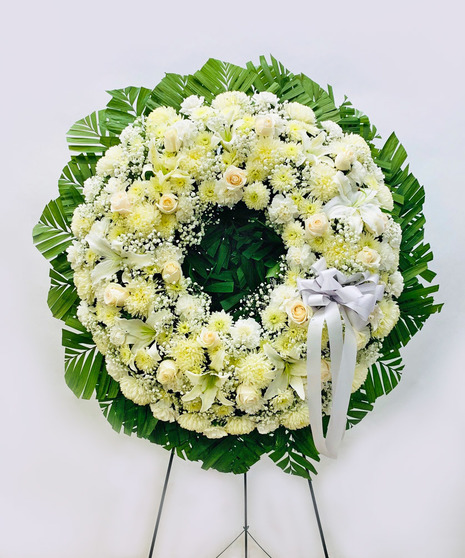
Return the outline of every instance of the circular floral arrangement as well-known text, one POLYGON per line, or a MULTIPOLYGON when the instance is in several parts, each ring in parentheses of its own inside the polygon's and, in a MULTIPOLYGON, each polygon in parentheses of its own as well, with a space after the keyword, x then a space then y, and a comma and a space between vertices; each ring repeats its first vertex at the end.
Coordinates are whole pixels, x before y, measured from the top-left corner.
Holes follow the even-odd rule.
POLYGON ((64 333, 66 380, 78 396, 90 397, 93 391, 114 428, 132 432, 221 471, 244 472, 265 452, 286 471, 307 477, 318 455, 309 426, 312 412, 311 393, 323 433, 340 403, 335 394, 338 352, 336 322, 346 338, 353 334, 353 362, 343 413, 349 427, 364 416, 376 398, 396 386, 401 368, 398 350, 419 329, 428 315, 439 309, 430 295, 437 287, 424 287, 416 276, 431 280, 429 245, 423 245, 422 188, 402 166, 406 154, 393 135, 380 151, 373 144, 377 130, 346 102, 337 109, 331 96, 305 76, 293 76, 273 59, 270 67, 263 58, 260 66, 243 69, 211 59, 195 76, 168 75, 153 91, 133 88, 113 91, 108 108, 78 122, 69 132, 71 148, 82 152, 65 169, 59 183, 60 198, 48 205, 34 232, 36 244, 52 264, 49 303, 54 315, 66 321, 64 333), (331 322, 327 315, 336 300, 341 313, 331 322), (361 296, 371 297, 364 309, 355 308, 361 296), (317 382, 310 380, 311 366, 317 371, 317 382), (319 335, 312 331, 319 319, 319 335))

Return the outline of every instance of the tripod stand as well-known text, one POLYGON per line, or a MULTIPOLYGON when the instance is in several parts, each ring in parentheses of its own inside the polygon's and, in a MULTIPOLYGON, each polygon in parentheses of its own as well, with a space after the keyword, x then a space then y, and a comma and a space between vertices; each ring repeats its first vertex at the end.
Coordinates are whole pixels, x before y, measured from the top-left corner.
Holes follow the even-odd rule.
MULTIPOLYGON (((220 558, 242 535, 244 538, 244 558, 249 558, 249 538, 254 541, 257 546, 263 551, 266 556, 272 558, 270 554, 263 548, 250 532, 248 521, 248 503, 247 480, 247 473, 243 473, 243 480, 244 502, 244 525, 241 531, 215 558, 220 558)), ((159 507, 154 531, 149 553, 148 558, 154 558, 154 549, 159 527, 165 498, 172 467, 174 455, 174 450, 172 450, 169 460, 159 507)), ((324 554, 324 558, 329 558, 329 556, 323 531, 314 491, 312 483, 308 478, 308 483, 311 495, 312 501, 321 541, 324 554)))

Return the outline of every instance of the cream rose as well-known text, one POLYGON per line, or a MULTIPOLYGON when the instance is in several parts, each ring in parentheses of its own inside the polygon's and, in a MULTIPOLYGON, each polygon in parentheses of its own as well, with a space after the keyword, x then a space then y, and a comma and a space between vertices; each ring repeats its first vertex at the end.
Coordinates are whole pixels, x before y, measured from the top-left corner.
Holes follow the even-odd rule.
POLYGON ((275 127, 275 122, 273 116, 269 115, 258 115, 255 120, 255 130, 257 134, 266 137, 274 135, 275 127))
POLYGON ((374 268, 378 268, 380 263, 380 254, 375 250, 365 246, 362 250, 358 252, 356 257, 356 261, 361 263, 369 267, 374 268))
POLYGON ((217 332, 203 328, 199 336, 199 342, 204 348, 211 349, 219 345, 220 341, 220 338, 217 332))
POLYGON ((223 176, 227 186, 227 189, 233 190, 241 188, 246 184, 247 180, 247 176, 244 170, 240 169, 234 165, 230 165, 226 170, 223 176))
POLYGON ((311 216, 304 221, 307 238, 312 238, 324 236, 324 234, 328 231, 329 227, 329 222, 327 216, 323 213, 318 213, 311 216))
POLYGON ((176 195, 172 194, 163 194, 158 202, 157 206, 162 213, 167 214, 173 214, 176 210, 178 206, 178 199, 176 195))
POLYGON ((105 304, 113 306, 122 306, 129 295, 125 288, 115 283, 110 283, 106 288, 104 292, 104 300, 105 304))
POLYGON ((181 279, 182 275, 182 270, 180 264, 176 261, 169 261, 163 266, 162 273, 162 277, 165 282, 172 284, 177 283, 181 279))
POLYGON ((166 151, 175 152, 179 150, 181 146, 182 142, 178 134, 178 130, 174 127, 169 127, 166 131, 164 135, 164 143, 166 151))
POLYGON ((178 371, 178 367, 175 361, 168 359, 161 362, 157 372, 157 379, 162 385, 168 384, 174 381, 176 377, 178 371))
POLYGON ((244 384, 238 385, 236 400, 240 408, 246 412, 253 414, 259 410, 262 405, 263 401, 260 392, 255 388, 251 386, 244 384))
POLYGON ((309 316, 309 309, 303 304, 302 300, 298 299, 299 300, 290 301, 286 306, 286 310, 289 318, 294 324, 300 325, 304 323, 308 320, 309 316))
POLYGON ((116 191, 111 197, 111 211, 124 215, 131 213, 131 203, 126 192, 127 191, 116 191))

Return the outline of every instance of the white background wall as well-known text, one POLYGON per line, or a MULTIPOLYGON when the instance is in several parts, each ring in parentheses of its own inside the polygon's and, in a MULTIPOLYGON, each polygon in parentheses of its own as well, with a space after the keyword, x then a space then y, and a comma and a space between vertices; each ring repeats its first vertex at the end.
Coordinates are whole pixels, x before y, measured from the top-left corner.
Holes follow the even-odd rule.
MULTIPOLYGON (((31 245, 31 230, 46 203, 57 194, 57 179, 68 158, 64 134, 72 123, 108 102, 105 90, 130 85, 154 86, 166 72, 187 73, 197 70, 210 56, 241 64, 270 52, 294 72, 303 72, 322 84, 331 83, 340 101, 346 93, 355 105, 367 113, 385 138, 395 129, 408 152, 412 170, 427 188, 427 240, 432 242, 445 310, 432 318, 404 352, 406 370, 399 388, 376 404, 375 411, 347 435, 338 461, 322 460, 315 484, 331 558, 459 558, 465 556, 465 456, 463 251, 464 165, 464 74, 463 7, 459 0, 436 2, 307 1, 263 2, 151 1, 71 2, 45 0, 11 3, 3 9, 0 48, 2 58, 1 159, 2 348, 0 494, 0 558, 140 558, 147 556, 168 456, 160 447, 113 432, 94 401, 78 401, 64 383, 59 323, 51 317, 46 304, 48 264, 31 245)), ((175 460, 156 556, 160 558, 206 558, 215 556, 239 531, 242 524, 241 477, 202 471, 198 465, 175 460)), ((250 521, 252 532, 275 558, 322 556, 306 482, 283 474, 266 458, 250 471, 250 521)), ((227 556, 240 558, 242 548, 236 545, 227 556)))

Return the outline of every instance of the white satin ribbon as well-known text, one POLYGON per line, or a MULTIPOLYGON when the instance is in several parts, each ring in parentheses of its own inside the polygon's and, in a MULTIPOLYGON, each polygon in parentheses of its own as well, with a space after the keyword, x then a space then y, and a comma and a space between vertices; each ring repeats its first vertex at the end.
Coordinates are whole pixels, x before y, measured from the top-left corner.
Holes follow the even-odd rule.
POLYGON ((360 273, 347 277, 335 268, 327 269, 325 259, 321 258, 311 267, 317 276, 313 279, 297 279, 297 285, 305 305, 311 307, 314 313, 309 323, 307 338, 307 396, 311 427, 315 445, 319 452, 335 459, 346 428, 347 413, 355 370, 357 349, 356 330, 360 330, 367 325, 369 317, 377 302, 383 297, 384 287, 378 284, 380 276, 368 272, 360 273), (332 408, 326 438, 323 433, 321 393, 321 351, 322 333, 325 322, 328 330, 332 384, 332 408))

